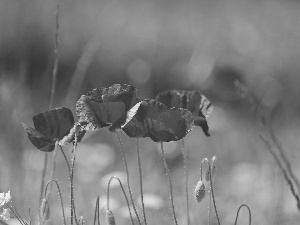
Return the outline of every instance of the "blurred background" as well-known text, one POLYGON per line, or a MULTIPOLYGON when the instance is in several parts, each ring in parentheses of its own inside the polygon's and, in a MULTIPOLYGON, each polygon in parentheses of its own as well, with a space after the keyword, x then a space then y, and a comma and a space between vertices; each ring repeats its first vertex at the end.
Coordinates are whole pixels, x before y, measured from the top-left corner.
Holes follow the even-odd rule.
MULTIPOLYGON (((234 223, 237 208, 245 202, 252 208, 253 224, 299 224, 300 213, 280 170, 258 136, 265 133, 252 106, 241 95, 235 85, 236 81, 243 85, 256 102, 259 109, 271 123, 283 146, 298 179, 300 179, 299 149, 300 69, 300 2, 293 0, 255 0, 187 0, 183 1, 157 0, 65 0, 60 2, 59 25, 58 79, 54 106, 68 106, 75 114, 75 103, 80 96, 93 88, 111 85, 115 83, 125 83, 135 85, 141 98, 153 98, 161 91, 172 89, 201 90, 214 104, 214 111, 208 119, 211 136, 207 138, 200 129, 196 128, 185 138, 188 159, 191 224, 205 224, 207 220, 207 199, 199 205, 192 197, 193 189, 199 178, 200 161, 205 157, 217 156, 217 173, 214 181, 217 206, 222 224, 234 223)), ((39 193, 44 154, 36 149, 28 140, 20 122, 32 125, 32 116, 48 109, 50 96, 55 38, 55 14, 57 1, 35 0, 20 1, 16 0, 1 0, 0 6, 0 192, 11 190, 14 203, 23 218, 28 218, 28 207, 30 206, 32 220, 37 219, 39 193)), ((105 129, 86 136, 79 146, 75 172, 75 201, 78 212, 88 224, 92 223, 95 202, 98 194, 104 207, 107 182, 111 175, 117 175, 125 182, 124 169, 116 136, 105 129)), ((149 224, 172 224, 168 195, 168 187, 160 153, 160 146, 148 139, 140 140, 145 198, 149 224)), ((184 179, 182 165, 181 142, 172 142, 165 145, 174 187, 175 201, 179 224, 186 224, 184 197, 184 179)), ((128 138, 122 132, 121 137, 126 150, 134 195, 138 202, 139 196, 136 149, 136 141, 128 138)), ((118 224, 130 224, 123 197, 118 186, 113 184, 111 195, 111 208, 115 215, 118 224)), ((69 208, 69 194, 68 174, 62 155, 58 153, 56 177, 62 188, 66 208, 69 208)), ((55 224, 60 223, 59 199, 53 193, 51 203, 51 219, 55 224)), ((247 224, 247 212, 241 212, 240 224, 247 224)), ((64 149, 70 159, 70 146, 64 149)))

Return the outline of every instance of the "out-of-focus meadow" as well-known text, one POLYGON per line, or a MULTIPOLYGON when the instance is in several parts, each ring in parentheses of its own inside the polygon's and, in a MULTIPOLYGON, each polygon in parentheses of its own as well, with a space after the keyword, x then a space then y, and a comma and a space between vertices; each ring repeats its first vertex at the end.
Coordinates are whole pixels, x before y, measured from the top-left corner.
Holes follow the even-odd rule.
MULTIPOLYGON (((196 0, 175 1, 159 0, 97 0, 75 1, 65 0, 60 3, 59 20, 59 42, 57 86, 54 107, 67 106, 75 113, 75 101, 83 94, 95 87, 108 86, 115 83, 127 83, 137 86, 139 98, 153 98, 161 91, 172 89, 201 90, 214 104, 214 111, 208 119, 211 136, 207 138, 200 129, 195 128, 185 139, 188 157, 191 224, 205 224, 207 220, 207 201, 197 204, 192 195, 194 186, 199 178, 199 169, 202 158, 217 155, 217 172, 214 182, 216 202, 222 224, 233 224, 238 206, 244 202, 252 208, 253 224, 294 225, 299 224, 300 213, 280 170, 258 135, 266 134, 252 106, 243 99, 234 84, 236 80, 243 84, 257 102, 260 110, 270 121, 283 146, 298 179, 300 180, 299 146, 300 122, 299 118, 300 78, 300 3, 296 1, 196 0)), ((28 140, 20 122, 32 124, 32 116, 48 109, 51 87, 51 79, 55 38, 55 19, 56 1, 38 0, 21 1, 1 0, 0 5, 0 134, 0 192, 11 190, 14 204, 24 218, 28 218, 28 209, 30 205, 32 218, 37 219, 42 166, 44 154, 36 149, 28 140)), ((107 181, 111 175, 117 175, 125 182, 124 169, 116 136, 104 129, 98 132, 89 134, 78 146, 75 174, 75 202, 79 215, 83 216, 87 224, 91 224, 96 198, 99 193, 101 202, 105 203, 107 181)), ((145 199, 149 224, 172 224, 168 195, 168 186, 158 145, 149 139, 140 140, 145 199)), ((184 179, 182 165, 181 142, 165 144, 174 188, 175 201, 179 224, 185 224, 184 179)), ((137 160, 135 147, 136 141, 122 133, 121 137, 127 154, 134 196, 139 199, 137 160)), ((115 215, 118 224, 130 224, 125 206, 125 201, 117 185, 111 191, 111 208, 115 215)), ((58 153, 56 176, 61 186, 66 207, 69 208, 69 186, 68 173, 62 155, 58 153)), ((59 199, 53 192, 51 215, 55 224, 60 223, 59 199)), ((247 224, 247 213, 242 212, 239 224, 247 224)), ((70 147, 66 147, 66 151, 70 159, 70 147)))

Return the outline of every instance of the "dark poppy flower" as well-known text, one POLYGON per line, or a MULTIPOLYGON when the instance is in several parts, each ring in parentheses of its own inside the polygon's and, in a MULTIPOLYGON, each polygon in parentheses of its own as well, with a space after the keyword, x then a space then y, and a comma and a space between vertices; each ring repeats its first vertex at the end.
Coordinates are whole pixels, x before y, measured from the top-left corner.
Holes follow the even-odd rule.
POLYGON ((115 84, 107 88, 96 88, 84 95, 77 101, 76 106, 76 113, 78 117, 79 122, 83 122, 86 123, 85 129, 90 131, 97 130, 110 125, 117 121, 123 115, 136 103, 136 95, 137 91, 135 87, 130 85, 122 84, 115 84))
MULTIPOLYGON (((72 112, 69 108, 61 107, 37 114, 33 118, 34 128, 31 127, 23 123, 22 124, 24 128, 27 133, 29 139, 34 146, 40 150, 46 152, 50 152, 54 150, 56 141, 62 141, 65 137, 69 135, 69 139, 59 143, 61 145, 69 143, 73 141, 75 135, 71 138, 70 133, 74 127, 74 118, 72 112)), ((78 139, 80 140, 85 133, 81 132, 78 139)))
POLYGON ((169 107, 181 108, 186 109, 192 113, 194 121, 195 126, 200 126, 205 134, 205 135, 209 136, 209 128, 206 119, 210 114, 213 108, 211 102, 203 95, 198 91, 185 91, 173 90, 170 90, 159 93, 156 98, 156 99, 169 107))
POLYGON ((158 142, 163 142, 176 141, 181 139, 187 135, 187 133, 191 131, 194 125, 192 115, 188 110, 177 108, 170 108, 158 101, 154 99, 146 99, 140 102, 139 102, 133 107, 115 123, 111 126, 110 131, 121 129, 131 138, 136 137, 136 138, 143 137, 150 137, 153 141, 158 142))

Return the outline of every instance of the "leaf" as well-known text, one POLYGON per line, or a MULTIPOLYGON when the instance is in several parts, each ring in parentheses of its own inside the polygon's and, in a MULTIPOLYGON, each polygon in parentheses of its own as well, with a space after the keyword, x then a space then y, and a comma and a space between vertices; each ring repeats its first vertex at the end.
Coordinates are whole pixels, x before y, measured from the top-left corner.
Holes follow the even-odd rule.
POLYGON ((23 123, 22 124, 27 134, 29 139, 34 146, 38 149, 44 152, 49 152, 53 151, 55 147, 55 142, 53 145, 53 141, 49 139, 39 132, 37 131, 33 128, 23 123))
POLYGON ((122 84, 115 84, 107 88, 96 88, 84 95, 77 101, 76 106, 76 113, 78 117, 79 122, 87 122, 86 130, 97 130, 115 123, 122 117, 124 117, 124 115, 136 102, 136 95, 137 91, 135 87, 130 85, 122 84))
POLYGON ((198 91, 186 91, 172 90, 168 90, 170 91, 165 91, 158 94, 156 98, 159 101, 163 103, 169 107, 173 107, 186 109, 190 111, 193 115, 194 122, 196 126, 200 126, 203 130, 204 133, 208 136, 209 136, 209 128, 206 119, 211 113, 213 108, 212 105, 208 99, 198 91))
POLYGON ((137 104, 138 109, 135 109, 136 113, 131 117, 127 117, 126 123, 122 127, 125 133, 130 137, 150 137, 153 141, 157 142, 161 142, 176 141, 183 138, 193 127, 193 123, 192 114, 186 110, 182 109, 169 108, 165 105, 153 99, 147 99, 140 103, 137 104))

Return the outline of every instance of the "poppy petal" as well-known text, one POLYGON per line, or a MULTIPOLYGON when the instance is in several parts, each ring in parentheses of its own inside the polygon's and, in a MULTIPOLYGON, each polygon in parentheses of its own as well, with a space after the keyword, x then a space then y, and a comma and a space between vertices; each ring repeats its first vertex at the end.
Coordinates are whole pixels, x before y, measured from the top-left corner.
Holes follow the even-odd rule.
POLYGON ((165 91, 158 94, 156 98, 159 101, 165 104, 169 107, 173 107, 186 109, 190 111, 193 115, 195 122, 194 122, 196 126, 200 126, 205 134, 205 135, 210 136, 208 131, 209 129, 208 124, 206 120, 207 117, 209 117, 212 111, 213 107, 210 101, 203 95, 198 91, 188 91, 172 90, 168 90, 170 91, 165 91))
POLYGON ((136 113, 128 123, 123 126, 123 131, 130 137, 150 137, 153 141, 158 142, 164 141, 162 142, 174 141, 178 140, 182 138, 192 129, 193 125, 193 121, 192 114, 186 110, 182 109, 170 108, 154 99, 145 99, 139 107, 136 113))
POLYGON ((38 131, 31 127, 26 124, 22 123, 22 125, 24 128, 26 132, 31 143, 38 149, 44 152, 50 152, 54 150, 55 146, 55 141, 48 138, 38 131))
POLYGON ((77 102, 76 106, 76 110, 79 122, 86 122, 87 124, 85 128, 87 130, 97 130, 107 126, 117 121, 125 112, 125 105, 121 102, 117 102, 101 103, 93 101, 88 97, 83 95, 77 102))
POLYGON ((67 145, 75 140, 75 135, 77 135, 77 142, 80 142, 84 136, 86 132, 85 127, 86 123, 84 126, 83 123, 75 123, 73 127, 68 134, 61 139, 58 144, 62 146, 67 145))
POLYGON ((50 140, 56 139, 60 139, 66 135, 73 126, 74 124, 74 118, 72 112, 69 108, 61 107, 60 108, 56 108, 33 116, 33 121, 35 130, 39 132, 49 139, 50 140))

